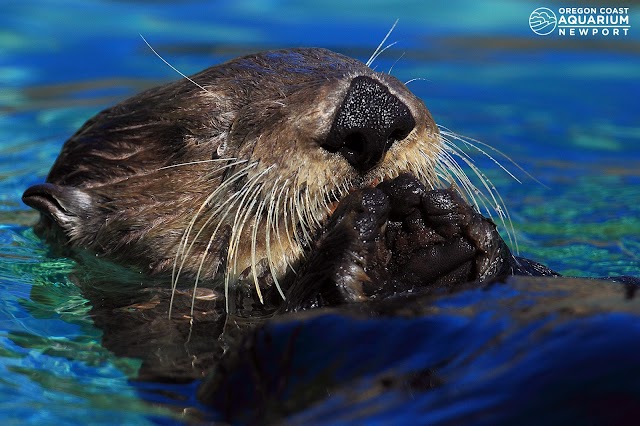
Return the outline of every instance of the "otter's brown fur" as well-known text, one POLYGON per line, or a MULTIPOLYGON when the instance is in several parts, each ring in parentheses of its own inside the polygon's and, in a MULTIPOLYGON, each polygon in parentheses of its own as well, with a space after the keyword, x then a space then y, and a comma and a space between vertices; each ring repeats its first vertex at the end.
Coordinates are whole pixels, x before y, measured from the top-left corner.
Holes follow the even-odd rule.
POLYGON ((299 259, 310 239, 329 214, 333 204, 353 188, 364 187, 409 171, 430 187, 437 186, 436 163, 442 149, 438 129, 424 104, 393 76, 375 72, 361 62, 324 49, 308 48, 265 52, 236 59, 173 83, 150 89, 101 112, 87 122, 65 144, 45 183, 28 189, 23 200, 43 213, 40 230, 61 234, 68 245, 85 249, 117 262, 137 267, 150 274, 170 273, 199 280, 226 277, 227 281, 248 276, 271 284, 299 259), (415 124, 406 134, 396 134, 372 168, 358 170, 326 141, 351 85, 358 77, 368 77, 378 91, 406 106, 415 124))

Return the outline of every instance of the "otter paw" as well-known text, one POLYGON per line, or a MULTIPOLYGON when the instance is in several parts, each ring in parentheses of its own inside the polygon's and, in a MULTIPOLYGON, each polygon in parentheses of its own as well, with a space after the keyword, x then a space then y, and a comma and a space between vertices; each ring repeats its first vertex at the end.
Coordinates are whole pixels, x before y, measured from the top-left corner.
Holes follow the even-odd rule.
POLYGON ((366 188, 351 193, 342 199, 322 231, 321 235, 302 268, 289 288, 283 309, 288 311, 323 306, 331 306, 340 304, 367 300, 372 291, 367 288, 370 284, 380 282, 379 276, 383 269, 389 255, 385 242, 384 233, 390 209, 388 197, 381 191, 375 188, 366 188))
POLYGON ((458 192, 453 189, 428 190, 411 175, 402 175, 395 179, 382 183, 378 187, 389 197, 391 208, 387 233, 387 244, 393 255, 388 267, 392 274, 392 286, 401 289, 412 289, 418 287, 438 285, 452 286, 464 282, 486 282, 505 274, 512 254, 499 234, 494 223, 477 212, 462 199, 458 192))
POLYGON ((342 200, 325 226, 303 269, 289 289, 285 310, 293 310, 380 298, 403 292, 434 286, 449 287, 468 282, 487 282, 507 273, 511 253, 497 231, 494 223, 477 212, 453 189, 428 190, 414 177, 406 174, 380 184, 375 188, 365 188, 352 192, 342 200))

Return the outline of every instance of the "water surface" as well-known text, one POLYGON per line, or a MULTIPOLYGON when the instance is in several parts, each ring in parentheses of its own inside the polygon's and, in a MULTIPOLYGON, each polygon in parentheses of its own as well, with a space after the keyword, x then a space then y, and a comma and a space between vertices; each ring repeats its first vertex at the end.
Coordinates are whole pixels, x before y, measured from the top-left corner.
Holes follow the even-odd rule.
MULTIPOLYGON (((143 89, 179 77, 152 54, 138 35, 143 34, 156 50, 186 74, 250 51, 293 46, 324 46, 366 61, 397 17, 400 22, 388 40, 395 43, 373 65, 409 82, 409 87, 424 100, 437 122, 459 133, 493 145, 528 172, 522 172, 503 157, 500 161, 522 182, 515 181, 485 157, 476 159, 499 189, 511 213, 521 255, 538 260, 565 274, 593 277, 624 274, 640 276, 640 66, 639 13, 632 7, 630 36, 622 38, 565 39, 535 36, 528 27, 528 16, 538 4, 523 2, 453 0, 445 4, 420 1, 398 2, 311 2, 263 1, 162 3, 103 1, 6 1, 0 7, 0 294, 0 415, 5 423, 142 423, 176 419, 163 404, 151 406, 140 397, 151 393, 158 400, 157 386, 132 383, 139 361, 116 357, 100 345, 101 334, 88 315, 88 302, 67 276, 74 266, 72 260, 54 258, 29 228, 38 218, 19 201, 27 186, 43 181, 64 141, 88 118, 103 108, 143 89)), ((192 395, 192 386, 165 387, 165 393, 192 395)), ((481 325, 474 325, 475 333, 492 333, 481 325)), ((325 412, 308 411, 307 420, 325 412)))

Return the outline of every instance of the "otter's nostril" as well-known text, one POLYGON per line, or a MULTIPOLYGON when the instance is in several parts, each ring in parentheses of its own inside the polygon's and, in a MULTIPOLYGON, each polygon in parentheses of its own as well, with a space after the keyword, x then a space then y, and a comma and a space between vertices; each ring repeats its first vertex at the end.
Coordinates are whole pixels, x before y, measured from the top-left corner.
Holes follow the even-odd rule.
POLYGON ((355 153, 362 152, 366 150, 366 138, 364 134, 357 132, 349 134, 344 138, 344 144, 342 149, 355 153))
POLYGON ((322 147, 332 152, 340 152, 349 162, 353 167, 362 172, 368 171, 381 161, 394 142, 406 138, 415 126, 415 121, 408 107, 396 96, 392 94, 386 86, 370 77, 360 76, 353 79, 345 97, 336 114, 332 127, 326 140, 322 147))

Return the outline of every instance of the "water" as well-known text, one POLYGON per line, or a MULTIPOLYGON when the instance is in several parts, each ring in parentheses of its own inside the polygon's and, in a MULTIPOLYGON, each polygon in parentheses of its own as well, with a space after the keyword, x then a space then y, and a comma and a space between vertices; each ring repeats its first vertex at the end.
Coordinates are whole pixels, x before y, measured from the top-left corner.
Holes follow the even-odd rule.
MULTIPOLYGON (((366 61, 397 17, 400 22, 388 41, 397 43, 374 64, 404 81, 419 78, 408 85, 427 105, 437 122, 457 132, 493 145, 521 166, 536 180, 501 159, 523 183, 516 182, 488 160, 478 159, 506 201, 516 230, 521 255, 537 260, 565 274, 583 276, 640 275, 640 125, 638 121, 640 86, 640 42, 636 25, 640 25, 639 9, 632 7, 630 36, 614 38, 544 38, 534 35, 527 26, 528 15, 539 3, 498 1, 400 2, 189 2, 185 4, 105 1, 5 1, 0 6, 0 369, 0 414, 3 424, 144 423, 177 421, 161 394, 186 395, 181 407, 193 406, 193 387, 139 384, 131 381, 139 365, 138 360, 117 357, 101 347, 101 332, 88 317, 89 303, 66 275, 74 268, 71 260, 51 258, 29 227, 38 217, 19 201, 25 188, 44 179, 64 140, 95 112, 142 89, 178 77, 154 56, 139 38, 140 33, 176 67, 187 74, 246 52, 288 46, 323 46, 366 61), (166 403, 149 405, 144 398, 166 403)), ((452 351, 475 335, 491 337, 496 323, 478 316, 461 326, 448 318, 441 341, 427 332, 423 323, 413 324, 425 341, 452 351), (465 338, 445 343, 461 329, 465 338)), ((467 393, 474 389, 486 365, 473 363, 459 375, 467 393)), ((636 329, 630 318, 594 318, 592 332, 619 324, 636 329)), ((330 402, 299 414, 298 420, 325 418, 333 410, 330 402)), ((390 322, 385 325, 391 333, 403 333, 403 324, 390 322)), ((561 357, 574 343, 566 341, 556 348, 561 357)), ((335 403, 343 413, 350 413, 354 405, 335 403)), ((624 339, 617 341, 621 352, 630 348, 624 339)), ((489 365, 510 351, 506 350, 488 360, 489 365)), ((354 324, 348 341, 358 335, 358 325, 354 324)), ((477 406, 467 399, 467 411, 477 406)))

